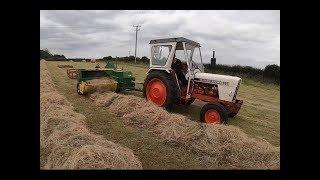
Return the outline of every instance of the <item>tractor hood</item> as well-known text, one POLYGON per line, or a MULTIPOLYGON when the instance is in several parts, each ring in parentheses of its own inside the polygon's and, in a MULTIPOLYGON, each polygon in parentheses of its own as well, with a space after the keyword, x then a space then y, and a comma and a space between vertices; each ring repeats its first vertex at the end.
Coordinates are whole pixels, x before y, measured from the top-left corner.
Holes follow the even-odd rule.
POLYGON ((219 99, 226 101, 232 102, 236 100, 236 96, 241 80, 241 78, 233 76, 222 75, 216 74, 212 74, 208 73, 197 72, 194 76, 194 80, 200 82, 206 83, 215 84, 218 86, 219 99))
POLYGON ((223 75, 207 73, 197 72, 194 77, 196 81, 206 82, 207 83, 220 85, 224 86, 237 87, 239 83, 241 80, 241 78, 234 76, 223 75))

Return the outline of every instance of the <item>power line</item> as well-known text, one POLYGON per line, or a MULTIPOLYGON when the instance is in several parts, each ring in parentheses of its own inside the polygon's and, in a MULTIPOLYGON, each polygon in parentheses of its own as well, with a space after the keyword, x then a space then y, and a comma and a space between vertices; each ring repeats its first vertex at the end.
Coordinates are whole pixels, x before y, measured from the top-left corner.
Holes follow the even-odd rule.
POLYGON ((137 33, 140 29, 138 28, 142 26, 138 25, 135 25, 137 26, 133 25, 133 27, 135 27, 136 34, 135 45, 135 62, 136 64, 136 59, 137 45, 137 33))

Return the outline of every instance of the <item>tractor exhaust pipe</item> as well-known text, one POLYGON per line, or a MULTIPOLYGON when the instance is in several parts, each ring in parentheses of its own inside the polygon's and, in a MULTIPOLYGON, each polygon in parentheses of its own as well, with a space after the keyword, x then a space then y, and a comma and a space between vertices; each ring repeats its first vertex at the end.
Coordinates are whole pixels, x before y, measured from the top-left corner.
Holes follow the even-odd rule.
POLYGON ((213 74, 213 69, 216 65, 215 51, 213 51, 213 57, 211 59, 211 66, 212 72, 213 74))

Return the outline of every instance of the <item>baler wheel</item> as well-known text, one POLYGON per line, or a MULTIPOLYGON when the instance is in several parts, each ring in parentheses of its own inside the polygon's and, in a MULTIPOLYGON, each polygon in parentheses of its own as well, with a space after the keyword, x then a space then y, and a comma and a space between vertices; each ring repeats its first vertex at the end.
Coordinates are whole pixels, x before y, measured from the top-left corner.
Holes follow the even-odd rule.
POLYGON ((77 85, 77 93, 80 95, 84 95, 83 90, 82 92, 81 87, 83 82, 78 82, 77 85))
POLYGON ((218 124, 225 123, 223 124, 227 123, 228 116, 227 115, 227 110, 220 104, 217 103, 213 104, 208 104, 204 105, 200 112, 200 119, 202 122, 209 123, 216 123, 218 124))

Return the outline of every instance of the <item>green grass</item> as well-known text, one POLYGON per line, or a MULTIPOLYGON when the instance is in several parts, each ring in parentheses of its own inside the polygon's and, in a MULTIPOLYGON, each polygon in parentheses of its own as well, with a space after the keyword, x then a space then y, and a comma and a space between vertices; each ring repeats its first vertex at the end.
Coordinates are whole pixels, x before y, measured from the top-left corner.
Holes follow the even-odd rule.
MULTIPOLYGON (((84 114, 87 118, 87 123, 90 130, 95 133, 103 135, 107 139, 128 147, 133 150, 143 164, 143 168, 150 169, 159 169, 214 168, 209 164, 204 164, 197 160, 197 155, 178 145, 165 143, 160 140, 151 133, 144 130, 132 128, 124 125, 121 120, 117 117, 109 113, 105 108, 96 106, 87 97, 79 96, 76 92, 76 80, 69 79, 66 75, 66 70, 57 67, 58 64, 71 64, 78 68, 92 68, 96 65, 94 63, 80 62, 49 62, 48 60, 47 64, 52 76, 53 80, 57 86, 58 91, 65 95, 74 106, 78 112, 84 114)), ((280 142, 280 86, 275 84, 258 82, 250 79, 243 79, 243 83, 239 89, 238 98, 244 100, 244 104, 235 118, 230 118, 228 124, 234 125, 240 127, 243 131, 252 136, 258 138, 263 138, 275 146, 279 146, 280 142)), ((204 102, 196 101, 188 107, 177 106, 174 110, 174 112, 182 114, 190 118, 195 121, 199 121, 199 113, 204 102)), ((136 82, 143 82, 148 69, 147 65, 140 64, 136 65, 119 62, 117 67, 131 71, 136 78, 136 82)), ((135 95, 141 96, 141 93, 135 93, 135 95)), ((100 63, 101 68, 105 63, 100 63)), ((141 84, 138 85, 141 89, 141 84)))

